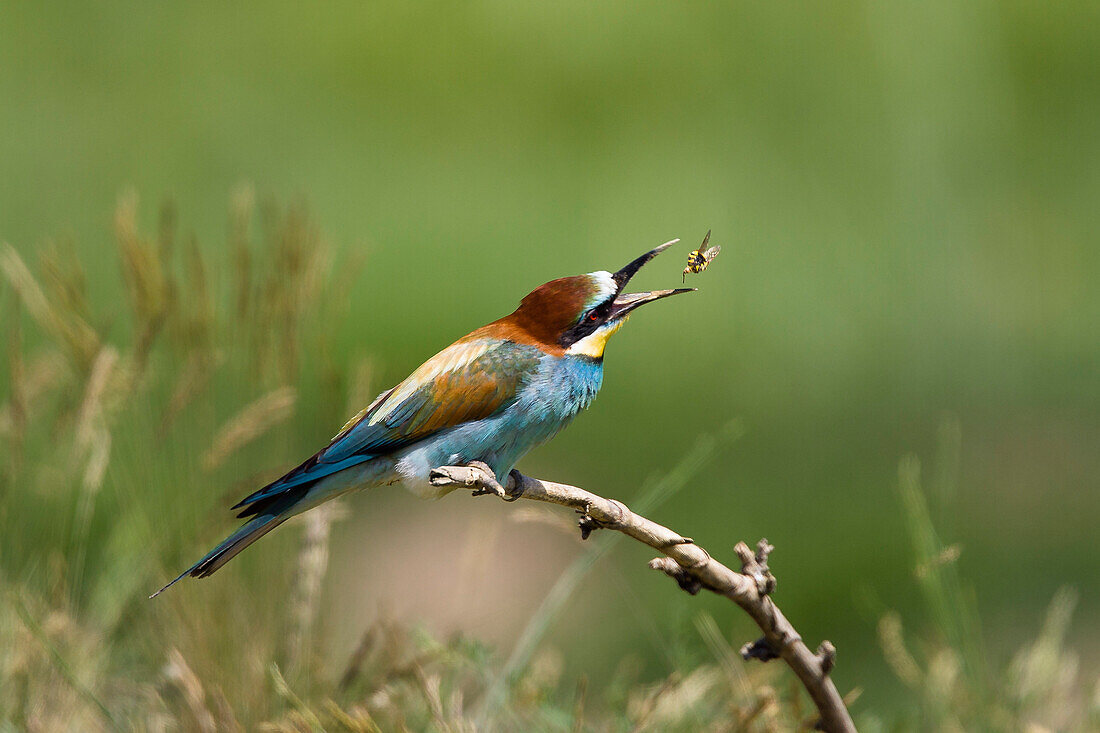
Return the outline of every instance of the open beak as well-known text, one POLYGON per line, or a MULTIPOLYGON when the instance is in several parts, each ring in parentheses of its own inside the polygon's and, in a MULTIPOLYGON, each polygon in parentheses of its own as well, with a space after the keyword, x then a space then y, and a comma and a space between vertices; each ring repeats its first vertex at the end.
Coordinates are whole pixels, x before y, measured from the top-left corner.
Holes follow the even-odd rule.
POLYGON ((682 288, 636 293, 624 293, 623 291, 631 278, 648 262, 663 251, 680 240, 674 239, 659 246, 640 256, 618 271, 612 276, 618 287, 619 291, 612 305, 612 310, 607 320, 612 321, 625 317, 628 313, 641 305, 673 295, 694 291, 696 288, 682 288))

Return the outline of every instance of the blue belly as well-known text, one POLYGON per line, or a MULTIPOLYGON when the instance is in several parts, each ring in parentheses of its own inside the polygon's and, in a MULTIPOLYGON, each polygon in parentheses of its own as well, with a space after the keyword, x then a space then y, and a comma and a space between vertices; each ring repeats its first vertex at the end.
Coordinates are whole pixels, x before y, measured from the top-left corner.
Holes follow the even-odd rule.
POLYGON ((538 370, 522 387, 516 400, 490 417, 442 431, 406 449, 398 456, 397 469, 406 485, 418 494, 435 495, 439 492, 428 484, 428 473, 432 468, 443 465, 461 465, 474 460, 484 461, 503 483, 518 460, 532 448, 554 436, 594 399, 602 383, 602 361, 571 355, 562 357, 543 357, 538 370))

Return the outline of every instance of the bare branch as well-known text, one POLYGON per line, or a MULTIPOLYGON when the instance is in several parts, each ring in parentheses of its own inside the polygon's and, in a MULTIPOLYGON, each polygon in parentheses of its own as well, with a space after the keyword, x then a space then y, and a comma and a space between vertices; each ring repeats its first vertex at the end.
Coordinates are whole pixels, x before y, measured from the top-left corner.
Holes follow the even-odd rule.
POLYGON ((737 572, 713 559, 707 551, 688 538, 633 512, 623 502, 605 498, 573 486, 535 479, 513 470, 503 488, 487 467, 481 465, 447 466, 433 469, 430 481, 436 487, 472 489, 474 493, 498 493, 502 487, 505 500, 529 499, 572 508, 581 515, 578 523, 583 539, 596 529, 614 529, 643 543, 665 555, 651 561, 649 566, 671 576, 680 587, 693 595, 702 588, 727 597, 743 609, 763 631, 763 638, 742 648, 743 657, 763 660, 782 658, 797 676, 813 700, 821 717, 819 728, 834 733, 852 733, 856 730, 842 698, 828 674, 835 665, 836 649, 830 642, 824 641, 815 655, 768 595, 775 590, 776 582, 768 567, 768 555, 774 548, 765 540, 760 541, 755 552, 742 542, 734 548, 741 562, 743 572, 737 572))

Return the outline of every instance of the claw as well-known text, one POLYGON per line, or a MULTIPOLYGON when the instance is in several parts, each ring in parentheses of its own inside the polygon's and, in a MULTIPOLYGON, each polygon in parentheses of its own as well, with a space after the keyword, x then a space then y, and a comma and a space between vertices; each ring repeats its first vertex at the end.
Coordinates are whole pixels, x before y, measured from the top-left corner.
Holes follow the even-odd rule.
POLYGON ((483 475, 479 477, 474 476, 471 470, 471 476, 467 480, 468 484, 481 483, 483 487, 473 492, 472 495, 477 496, 491 493, 503 499, 507 499, 507 492, 497 479, 492 469, 485 463, 481 461, 471 461, 466 464, 469 469, 480 471, 483 475))

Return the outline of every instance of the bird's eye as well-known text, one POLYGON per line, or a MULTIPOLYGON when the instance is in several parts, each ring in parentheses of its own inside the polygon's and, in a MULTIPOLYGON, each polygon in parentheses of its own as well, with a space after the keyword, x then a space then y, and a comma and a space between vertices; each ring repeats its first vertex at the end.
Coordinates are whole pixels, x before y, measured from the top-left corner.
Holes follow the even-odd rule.
POLYGON ((598 320, 598 315, 594 312, 593 312, 588 315, 588 320, 589 320, 594 322, 598 320))

